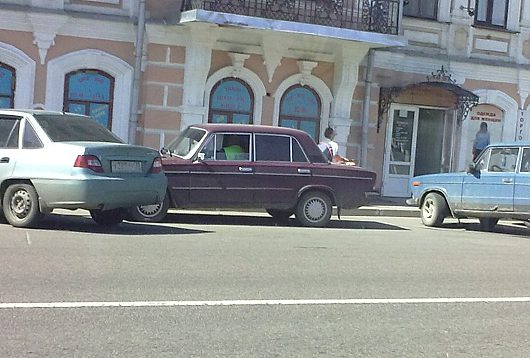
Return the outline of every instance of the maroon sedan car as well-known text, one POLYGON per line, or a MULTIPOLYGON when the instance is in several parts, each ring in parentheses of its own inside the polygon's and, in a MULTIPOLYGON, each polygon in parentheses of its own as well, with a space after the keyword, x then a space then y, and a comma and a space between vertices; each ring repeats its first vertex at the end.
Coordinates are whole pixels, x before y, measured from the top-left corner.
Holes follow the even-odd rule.
POLYGON ((324 156, 312 138, 303 131, 287 128, 267 126, 227 124, 199 124, 190 126, 181 132, 177 138, 161 150, 163 167, 168 179, 168 190, 164 202, 157 205, 140 206, 131 210, 130 215, 133 220, 157 222, 164 218, 169 207, 186 209, 191 208, 207 208, 264 209, 275 219, 287 219, 292 213, 303 226, 325 226, 330 220, 333 206, 346 209, 360 207, 366 200, 366 193, 373 190, 376 174, 361 167, 330 163, 324 156))

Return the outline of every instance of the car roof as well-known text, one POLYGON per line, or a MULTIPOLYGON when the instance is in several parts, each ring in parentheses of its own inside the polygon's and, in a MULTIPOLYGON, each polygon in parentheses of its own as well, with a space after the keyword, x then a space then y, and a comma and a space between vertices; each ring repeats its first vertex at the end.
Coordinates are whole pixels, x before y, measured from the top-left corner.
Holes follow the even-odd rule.
POLYGON ((488 146, 490 147, 530 147, 530 141, 519 141, 517 142, 505 142, 493 143, 488 146))
POLYGON ((20 115, 24 114, 39 115, 63 115, 80 116, 84 116, 79 114, 67 112, 57 111, 46 110, 36 109, 0 109, 0 114, 11 114, 20 115))
POLYGON ((264 125, 242 124, 211 123, 203 123, 191 125, 191 127, 200 128, 204 129, 211 132, 220 132, 224 131, 235 132, 242 132, 265 133, 279 134, 300 135, 305 135, 308 133, 296 129, 284 127, 280 127, 264 125))

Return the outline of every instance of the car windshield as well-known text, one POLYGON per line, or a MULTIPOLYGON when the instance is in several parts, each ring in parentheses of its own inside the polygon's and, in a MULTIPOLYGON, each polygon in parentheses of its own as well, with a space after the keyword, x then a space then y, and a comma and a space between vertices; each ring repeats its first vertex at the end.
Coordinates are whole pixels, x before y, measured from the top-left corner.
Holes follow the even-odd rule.
POLYGON ((204 137, 206 136, 207 132, 203 129, 193 127, 189 127, 183 131, 165 148, 167 152, 171 155, 175 155, 179 157, 186 158, 193 154, 204 137))
POLYGON ((122 143, 122 140, 120 139, 107 129, 89 117, 64 114, 39 114, 34 116, 39 124, 53 142, 101 142, 122 143))

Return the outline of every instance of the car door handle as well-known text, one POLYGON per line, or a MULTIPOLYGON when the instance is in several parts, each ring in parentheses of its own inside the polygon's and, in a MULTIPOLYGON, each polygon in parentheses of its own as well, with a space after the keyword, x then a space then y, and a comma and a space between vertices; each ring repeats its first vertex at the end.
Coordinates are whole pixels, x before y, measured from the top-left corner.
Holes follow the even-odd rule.
POLYGON ((503 178, 502 181, 503 183, 508 184, 514 183, 512 182, 514 181, 510 178, 503 178))
POLYGON ((239 172, 248 173, 253 172, 253 168, 249 167, 239 167, 238 170, 239 168, 239 172))
POLYGON ((297 170, 299 174, 311 174, 311 170, 310 169, 298 168, 298 170, 297 170))
POLYGON ((4 157, 0 159, 0 163, 9 163, 10 159, 9 157, 4 157))

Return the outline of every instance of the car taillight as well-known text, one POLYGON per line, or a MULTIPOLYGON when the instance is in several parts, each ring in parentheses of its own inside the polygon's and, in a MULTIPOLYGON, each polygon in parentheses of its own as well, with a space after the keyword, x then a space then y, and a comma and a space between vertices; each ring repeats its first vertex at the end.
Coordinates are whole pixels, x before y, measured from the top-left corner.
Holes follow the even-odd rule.
POLYGON ((92 170, 92 171, 100 173, 103 172, 103 168, 101 163, 97 157, 90 155, 78 155, 74 164, 74 167, 85 168, 92 170))
POLYGON ((161 158, 158 157, 154 159, 154 160, 150 170, 150 173, 154 174, 159 173, 162 171, 162 163, 161 158))

